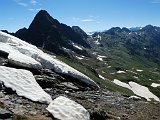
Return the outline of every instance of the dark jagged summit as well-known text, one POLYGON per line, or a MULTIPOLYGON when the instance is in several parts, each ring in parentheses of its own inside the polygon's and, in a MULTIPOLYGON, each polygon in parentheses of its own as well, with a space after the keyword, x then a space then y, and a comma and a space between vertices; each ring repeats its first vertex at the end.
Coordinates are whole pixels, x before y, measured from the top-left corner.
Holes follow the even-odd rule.
POLYGON ((59 21, 50 16, 48 12, 44 10, 40 10, 37 14, 34 19, 30 25, 28 29, 22 29, 16 32, 15 35, 15 36, 20 38, 32 44, 38 46, 36 47, 41 47, 46 50, 50 51, 57 54, 64 54, 64 51, 62 50, 62 46, 63 47, 70 49, 73 49, 72 43, 75 43, 80 45, 81 46, 86 47, 90 47, 90 46, 80 34, 74 31, 71 27, 59 22, 59 21))

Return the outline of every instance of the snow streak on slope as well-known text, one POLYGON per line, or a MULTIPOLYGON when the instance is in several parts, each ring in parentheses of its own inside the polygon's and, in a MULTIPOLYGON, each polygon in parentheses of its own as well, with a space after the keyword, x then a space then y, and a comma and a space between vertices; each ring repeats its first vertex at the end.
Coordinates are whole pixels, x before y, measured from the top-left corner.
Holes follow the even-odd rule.
MULTIPOLYGON (((23 41, 17 38, 2 32, 0 32, 0 43, 2 44, 6 44, 6 46, 8 47, 7 50, 4 46, 4 49, 2 49, 3 52, 3 50, 10 54, 13 53, 11 54, 17 53, 18 55, 18 52, 23 54, 34 59, 42 65, 42 67, 49 69, 52 69, 58 73, 60 73, 71 76, 78 79, 79 80, 85 83, 99 88, 99 86, 91 79, 80 72, 71 67, 64 63, 60 61, 45 53, 39 49, 37 47, 23 41), (8 49, 9 47, 9 51, 8 49)), ((1 51, 1 47, 0 49, 1 51)), ((19 62, 21 62, 20 60, 19 62)))
POLYGON ((15 91, 20 96, 26 97, 27 98, 33 101, 36 101, 44 103, 48 103, 48 104, 52 101, 51 96, 46 93, 39 85, 36 81, 33 75, 30 71, 19 69, 11 68, 3 66, 0 66, 0 81, 2 81, 6 87, 10 88, 15 91))
POLYGON ((137 95, 146 99, 148 100, 146 101, 151 101, 150 97, 151 98, 153 98, 155 100, 160 102, 160 99, 152 93, 151 93, 147 87, 140 85, 134 82, 129 82, 128 84, 120 81, 116 79, 115 78, 113 82, 118 85, 129 89, 131 90, 137 95))
POLYGON ((71 100, 65 97, 61 96, 53 100, 47 108, 48 111, 56 118, 62 120, 90 120, 90 117, 88 111, 82 106, 74 101, 71 100))
POLYGON ((154 87, 160 87, 160 84, 156 83, 152 83, 151 86, 154 87))
POLYGON ((41 69, 42 67, 42 65, 34 59, 21 53, 16 53, 12 52, 14 53, 10 53, 8 57, 9 61, 9 63, 15 64, 16 65, 30 68, 41 69))

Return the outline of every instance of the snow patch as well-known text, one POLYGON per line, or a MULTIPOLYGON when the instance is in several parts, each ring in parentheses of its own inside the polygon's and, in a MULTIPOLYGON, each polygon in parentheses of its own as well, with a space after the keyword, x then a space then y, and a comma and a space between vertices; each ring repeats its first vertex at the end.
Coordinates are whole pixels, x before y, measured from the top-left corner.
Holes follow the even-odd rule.
POLYGON ((133 76, 133 78, 138 79, 139 79, 137 76, 133 76))
POLYGON ((116 79, 114 79, 113 82, 114 83, 120 86, 130 89, 130 86, 126 83, 120 81, 116 79))
POLYGON ((137 69, 136 71, 138 72, 142 72, 144 70, 137 69))
POLYGON ((78 58, 80 60, 84 59, 84 58, 76 56, 76 58, 78 58))
POLYGON ((131 96, 127 99, 139 100, 142 99, 140 97, 136 96, 131 96))
POLYGON ((11 68, 3 66, 0 66, 0 81, 2 81, 6 87, 10 88, 15 91, 20 96, 26 97, 27 98, 33 101, 44 103, 48 103, 48 104, 52 101, 51 96, 46 93, 39 85, 36 81, 33 75, 30 71, 19 69, 11 68))
POLYGON ((96 44, 99 45, 101 43, 98 41, 101 41, 101 36, 99 34, 95 37, 93 37, 97 40, 93 42, 96 44))
POLYGON ((10 53, 8 57, 9 61, 9 63, 15 64, 16 65, 25 67, 30 68, 41 69, 42 67, 42 65, 34 59, 21 53, 17 52, 16 53, 12 52, 14 53, 10 53))
POLYGON ((130 72, 134 74, 138 74, 136 72, 129 70, 127 70, 125 71, 130 72))
POLYGON ((101 75, 98 74, 99 78, 103 79, 104 80, 106 79, 101 75))
POLYGON ((148 100, 146 101, 151 101, 150 97, 151 98, 153 98, 155 100, 160 102, 160 99, 152 93, 151 93, 147 87, 140 85, 134 82, 129 82, 128 84, 120 81, 116 79, 114 79, 113 82, 114 83, 120 86, 127 88, 131 90, 137 95, 146 99, 148 100))
POLYGON ((102 59, 107 57, 105 56, 98 55, 97 59, 100 61, 102 61, 104 60, 102 59))
POLYGON ((69 51, 71 50, 64 47, 63 48, 62 46, 63 50, 69 51))
POLYGON ((118 73, 127 73, 124 71, 119 70, 119 71, 116 72, 118 73))
POLYGON ((54 99, 46 109, 56 118, 62 120, 90 120, 90 116, 88 111, 82 106, 74 101, 62 96, 57 97, 59 98, 54 99))
POLYGON ((154 87, 160 87, 160 84, 154 83, 152 83, 151 86, 154 87))
POLYGON ((100 45, 100 44, 99 40, 94 41, 95 44, 100 45))
POLYGON ((106 68, 111 68, 113 66, 109 66, 106 68))
POLYGON ((71 44, 76 48, 80 50, 84 50, 83 49, 74 43, 71 44))
POLYGON ((97 55, 97 52, 94 52, 91 54, 96 55, 97 55))

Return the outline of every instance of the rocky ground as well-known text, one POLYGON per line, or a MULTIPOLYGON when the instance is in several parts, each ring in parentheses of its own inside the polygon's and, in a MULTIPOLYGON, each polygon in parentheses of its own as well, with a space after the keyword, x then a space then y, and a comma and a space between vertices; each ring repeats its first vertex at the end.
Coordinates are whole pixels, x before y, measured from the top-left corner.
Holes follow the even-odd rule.
MULTIPOLYGON (((116 120, 122 119, 120 120, 156 120, 160 119, 160 113, 159 115, 160 107, 160 103, 156 102, 147 102, 147 101, 143 99, 139 99, 129 98, 129 96, 122 94, 118 92, 111 91, 103 87, 99 90, 94 90, 91 88, 83 84, 79 83, 76 82, 76 81, 66 77, 67 76, 62 76, 55 73, 49 70, 43 70, 39 71, 32 69, 31 68, 32 73, 33 73, 37 81, 44 90, 51 95, 53 99, 59 96, 65 96, 75 101, 80 104, 88 110, 91 116, 91 120, 105 120, 109 119, 116 120)), ((15 92, 8 88, 5 88, 5 87, 2 82, 0 85, 0 119, 12 120, 50 120, 54 119, 46 109, 47 105, 39 103, 33 102, 25 98, 18 96, 15 92)), ((19 68, 17 66, 13 66, 9 64, 8 63, 7 59, 6 59, 2 57, 0 59, 0 65, 3 65, 12 67, 16 67, 19 68)))

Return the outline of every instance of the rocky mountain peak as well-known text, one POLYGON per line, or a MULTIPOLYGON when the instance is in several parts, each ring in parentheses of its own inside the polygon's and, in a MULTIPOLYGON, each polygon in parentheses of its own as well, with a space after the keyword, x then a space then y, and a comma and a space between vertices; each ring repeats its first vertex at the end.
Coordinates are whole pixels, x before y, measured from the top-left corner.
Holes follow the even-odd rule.
MULTIPOLYGON (((40 10, 36 15, 33 20, 28 29, 24 29, 18 30, 15 34, 15 36, 28 42, 32 44, 54 53, 57 54, 69 54, 62 50, 62 48, 66 48, 76 52, 75 49, 76 48, 72 45, 73 43, 84 47, 90 47, 90 45, 85 41, 86 37, 82 36, 79 32, 77 32, 70 27, 65 24, 61 23, 57 20, 52 17, 48 12, 44 10, 40 10)), ((81 31, 85 32, 82 30, 81 30, 81 31)))
POLYGON ((29 29, 41 29, 48 30, 52 27, 58 28, 56 27, 58 26, 61 24, 58 22, 59 21, 50 16, 48 12, 44 10, 40 10, 36 15, 34 19, 31 24, 30 23, 29 29))

